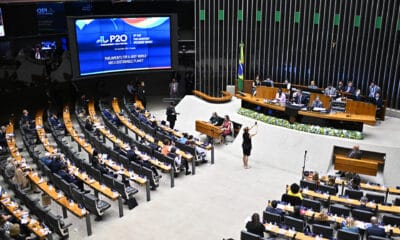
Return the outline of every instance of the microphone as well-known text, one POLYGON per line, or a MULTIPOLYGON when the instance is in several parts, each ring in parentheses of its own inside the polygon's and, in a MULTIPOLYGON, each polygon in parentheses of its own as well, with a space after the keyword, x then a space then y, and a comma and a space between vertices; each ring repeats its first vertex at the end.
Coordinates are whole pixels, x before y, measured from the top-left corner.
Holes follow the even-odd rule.
POLYGON ((305 152, 304 156, 306 157, 307 154, 307 150, 305 150, 305 152))

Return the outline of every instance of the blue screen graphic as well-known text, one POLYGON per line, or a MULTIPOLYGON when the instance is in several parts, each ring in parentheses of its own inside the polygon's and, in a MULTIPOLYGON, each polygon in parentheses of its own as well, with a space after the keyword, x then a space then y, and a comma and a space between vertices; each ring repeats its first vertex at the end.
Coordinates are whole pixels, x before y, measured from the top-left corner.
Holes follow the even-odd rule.
POLYGON ((170 17, 133 17, 128 18, 108 18, 86 19, 75 19, 76 37, 80 71, 80 75, 84 76, 98 74, 137 70, 160 69, 167 69, 171 68, 170 17))

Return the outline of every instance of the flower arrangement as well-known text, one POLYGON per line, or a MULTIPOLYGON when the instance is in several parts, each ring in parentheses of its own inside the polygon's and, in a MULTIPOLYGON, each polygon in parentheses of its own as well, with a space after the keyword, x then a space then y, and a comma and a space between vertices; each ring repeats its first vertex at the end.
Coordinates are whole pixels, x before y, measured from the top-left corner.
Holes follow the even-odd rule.
POLYGON ((244 108, 240 108, 238 112, 241 115, 255 119, 259 121, 267 123, 273 125, 287 128, 310 133, 324 135, 360 140, 364 139, 364 134, 359 131, 354 131, 342 129, 338 129, 327 127, 320 127, 320 126, 297 123, 290 124, 289 121, 260 113, 249 109, 244 108))

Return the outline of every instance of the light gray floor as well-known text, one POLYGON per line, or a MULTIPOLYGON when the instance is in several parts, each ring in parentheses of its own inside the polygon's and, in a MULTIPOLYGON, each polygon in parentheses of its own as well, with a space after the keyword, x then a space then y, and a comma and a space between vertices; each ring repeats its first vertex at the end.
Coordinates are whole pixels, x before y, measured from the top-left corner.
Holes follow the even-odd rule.
MULTIPOLYGON (((151 193, 152 200, 146 203, 144 189, 139 187, 140 192, 137 197, 140 206, 130 211, 124 206, 125 216, 119 219, 116 202, 101 222, 93 222, 93 236, 87 237, 84 221, 71 217, 66 221, 74 223, 70 230, 72 239, 142 239, 195 240, 232 238, 239 239, 239 233, 244 227, 246 218, 254 212, 261 213, 269 200, 279 199, 285 189, 285 185, 300 180, 304 151, 308 151, 306 167, 324 173, 331 171, 331 157, 333 145, 337 145, 350 147, 356 142, 360 144, 362 149, 375 150, 387 153, 385 172, 398 174, 385 174, 383 178, 377 178, 372 180, 392 185, 400 183, 397 160, 400 155, 399 145, 400 119, 390 118, 376 126, 365 126, 366 140, 358 141, 310 134, 260 123, 258 129, 258 133, 253 140, 253 151, 250 160, 251 168, 247 170, 242 168, 241 137, 242 130, 234 142, 227 145, 216 145, 215 165, 208 164, 197 167, 195 176, 179 176, 176 180, 176 185, 172 190, 169 186, 168 176, 164 174, 159 188, 151 193)), ((208 120, 213 110, 222 115, 229 114, 232 120, 247 126, 253 125, 254 120, 238 115, 237 111, 240 107, 240 101, 236 99, 227 104, 213 104, 207 103, 193 96, 186 96, 177 107, 177 111, 181 113, 178 117, 176 128, 199 136, 195 131, 195 119, 208 120)), ((160 104, 160 99, 156 103, 149 101, 149 110, 160 119, 165 119, 165 108, 167 104, 160 104)))

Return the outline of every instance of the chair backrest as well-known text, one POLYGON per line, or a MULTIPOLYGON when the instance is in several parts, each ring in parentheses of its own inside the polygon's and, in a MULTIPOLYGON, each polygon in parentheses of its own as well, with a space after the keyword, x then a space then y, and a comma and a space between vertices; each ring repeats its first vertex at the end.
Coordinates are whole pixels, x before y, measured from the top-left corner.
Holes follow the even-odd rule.
POLYGON ((294 231, 303 232, 305 225, 305 224, 304 220, 302 220, 289 216, 284 216, 284 223, 287 227, 296 229, 294 231))
POLYGON ((323 185, 319 185, 318 188, 318 190, 322 192, 323 193, 328 193, 330 195, 336 195, 337 193, 337 189, 333 186, 323 185))
POLYGON ((302 206, 308 208, 306 209, 311 209, 315 212, 320 212, 321 208, 321 203, 318 201, 304 198, 302 201, 302 206))
POLYGON ((120 193, 123 198, 128 199, 129 196, 128 195, 126 191, 126 187, 125 186, 122 182, 115 180, 114 181, 114 189, 119 193, 120 193))
POLYGON ((372 216, 375 216, 375 214, 371 212, 363 210, 357 209, 353 209, 352 212, 352 216, 355 220, 359 220, 365 222, 370 222, 372 216))
POLYGON ((98 211, 96 202, 97 200, 94 195, 86 194, 81 196, 83 196, 83 203, 86 209, 88 209, 89 212, 96 215, 99 215, 99 211, 98 211))
POLYGON ((366 193, 366 197, 367 197, 369 201, 374 201, 376 203, 380 204, 385 202, 385 196, 383 195, 368 193, 366 193))
POLYGON ((389 214, 385 214, 386 215, 383 215, 382 221, 385 225, 389 225, 388 224, 395 226, 393 225, 400 226, 400 216, 397 216, 389 214))
POLYGON ((331 239, 333 236, 333 228, 329 227, 331 226, 326 226, 318 224, 313 224, 312 231, 313 233, 317 235, 321 235, 325 238, 331 239))
POLYGON ((337 240, 358 240, 360 239, 360 235, 357 233, 351 232, 344 230, 338 230, 337 235, 337 240))
POLYGON ((64 193, 69 199, 72 195, 71 190, 71 185, 63 179, 62 179, 58 182, 59 186, 58 187, 63 191, 61 192, 65 192, 64 193))
POLYGON ((347 207, 339 204, 334 204, 330 206, 329 212, 333 214, 337 214, 335 215, 340 216, 348 217, 350 214, 350 208, 347 207))
POLYGON ((301 180, 300 183, 301 188, 306 189, 312 190, 313 191, 317 190, 318 187, 317 184, 314 183, 309 181, 303 180, 301 180))
POLYGON ((71 188, 72 198, 74 201, 81 205, 84 205, 83 200, 83 195, 84 195, 80 190, 75 188, 71 188))
POLYGON ((110 188, 113 189, 114 187, 114 178, 111 177, 111 176, 104 174, 102 177, 102 179, 105 185, 110 188))
POLYGON ((363 195, 363 192, 358 190, 346 189, 345 191, 345 195, 352 199, 359 200, 360 200, 363 195))
POLYGON ((370 235, 372 236, 368 236, 368 240, 389 240, 389 238, 377 236, 370 235))
POLYGON ((240 239, 243 240, 260 240, 260 236, 257 235, 246 231, 241 231, 241 235, 240 239))
POLYGON ((263 211, 263 222, 265 223, 280 224, 282 221, 282 216, 278 214, 265 211, 263 211))
POLYGON ((400 206, 400 198, 396 198, 393 203, 395 206, 400 206))
POLYGON ((289 203, 294 206, 299 205, 301 205, 302 201, 300 198, 288 195, 289 194, 284 193, 283 195, 282 193, 281 201, 283 201, 287 203, 289 203))

